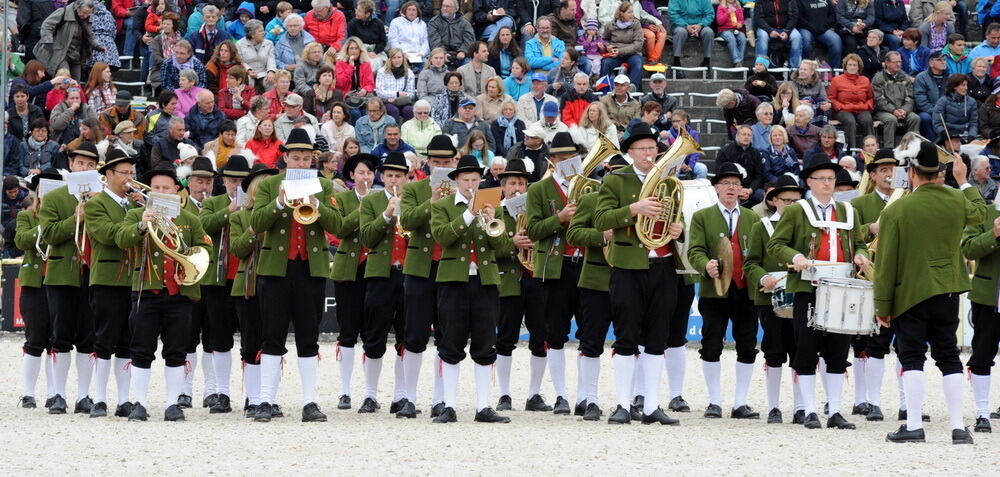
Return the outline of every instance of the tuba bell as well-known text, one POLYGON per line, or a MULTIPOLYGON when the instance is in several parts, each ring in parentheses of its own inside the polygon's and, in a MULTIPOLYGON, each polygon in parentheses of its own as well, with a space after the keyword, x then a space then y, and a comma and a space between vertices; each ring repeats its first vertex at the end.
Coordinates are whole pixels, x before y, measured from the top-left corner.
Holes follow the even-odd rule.
POLYGON ((147 221, 147 231, 154 244, 180 266, 181 285, 190 286, 198 283, 208 270, 210 259, 208 251, 202 247, 188 247, 184 242, 180 230, 168 218, 158 215, 155 220, 147 221))
POLYGON ((600 181, 588 177, 606 161, 613 156, 621 153, 615 145, 602 133, 598 133, 598 140, 596 144, 584 159, 582 173, 574 176, 570 182, 567 198, 569 203, 578 203, 581 197, 586 194, 598 191, 601 185, 600 181))
POLYGON ((676 177, 671 175, 663 176, 667 168, 672 162, 694 153, 701 153, 702 149, 686 131, 682 131, 680 135, 666 152, 661 155, 647 175, 642 185, 639 196, 639 200, 649 197, 655 198, 663 207, 660 214, 655 218, 639 215, 635 224, 637 236, 641 243, 651 250, 659 248, 669 243, 671 239, 668 233, 668 229, 671 224, 680 223, 684 193, 683 183, 676 177))

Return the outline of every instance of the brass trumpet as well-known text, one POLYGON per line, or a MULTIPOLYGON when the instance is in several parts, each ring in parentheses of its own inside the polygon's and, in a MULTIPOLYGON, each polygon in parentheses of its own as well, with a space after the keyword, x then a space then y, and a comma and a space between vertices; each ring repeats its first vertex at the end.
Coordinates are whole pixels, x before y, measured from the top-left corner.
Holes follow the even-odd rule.
MULTIPOLYGON (((505 223, 501 220, 495 217, 487 218, 483 212, 483 209, 475 212, 479 225, 486 234, 491 237, 498 237, 505 232, 505 223)), ((469 191, 474 197, 476 192, 471 189, 469 191)))

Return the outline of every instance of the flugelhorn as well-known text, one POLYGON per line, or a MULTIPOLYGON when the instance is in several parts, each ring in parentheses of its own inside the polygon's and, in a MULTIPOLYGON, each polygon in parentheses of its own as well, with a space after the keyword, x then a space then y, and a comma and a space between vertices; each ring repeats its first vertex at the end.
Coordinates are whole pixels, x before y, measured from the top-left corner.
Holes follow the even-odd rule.
POLYGON ((185 243, 181 232, 171 220, 161 215, 157 215, 154 220, 147 221, 146 225, 149 236, 158 249, 163 251, 165 255, 173 259, 180 268, 180 285, 187 286, 197 284, 208 270, 210 259, 208 251, 202 247, 188 247, 185 243))

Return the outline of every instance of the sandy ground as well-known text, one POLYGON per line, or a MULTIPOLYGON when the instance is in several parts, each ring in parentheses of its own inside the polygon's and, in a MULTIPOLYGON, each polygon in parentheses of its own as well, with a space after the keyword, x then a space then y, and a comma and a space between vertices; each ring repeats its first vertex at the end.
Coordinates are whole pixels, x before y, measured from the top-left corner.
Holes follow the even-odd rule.
MULTIPOLYGON (((544 413, 508 412, 513 422, 506 425, 474 424, 472 365, 463 365, 458 424, 433 425, 427 416, 432 387, 432 360, 426 359, 417 399, 424 414, 414 420, 398 420, 386 412, 392 396, 392 364, 384 366, 379 396, 383 411, 373 415, 356 414, 364 384, 360 361, 354 365, 354 410, 338 411, 335 407, 340 382, 332 343, 322 343, 319 382, 320 407, 330 416, 327 423, 301 424, 298 371, 293 359, 284 369, 278 400, 289 417, 259 425, 243 418, 241 413, 211 416, 205 408, 188 409, 186 423, 166 423, 161 420, 163 409, 162 360, 154 363, 149 422, 132 424, 117 418, 92 420, 83 415, 47 415, 42 407, 27 411, 16 406, 22 390, 20 339, 10 335, 0 338, 0 374, 2 378, 0 428, 8 439, 1 466, 3 475, 93 474, 98 475, 332 475, 428 475, 454 471, 458 475, 546 474, 577 475, 613 475, 679 472, 683 475, 938 475, 1000 475, 1000 435, 975 434, 975 446, 951 446, 937 369, 929 369, 927 412, 932 415, 926 444, 897 445, 884 442, 884 435, 900 425, 894 420, 871 424, 855 416, 857 431, 809 430, 789 424, 769 426, 762 421, 709 420, 700 417, 707 399, 696 348, 689 348, 685 396, 695 412, 673 415, 683 420, 680 427, 633 425, 621 427, 544 413)), ((515 408, 522 408, 528 380, 527 349, 516 350, 512 380, 515 408)), ((614 399, 610 352, 604 355, 600 388, 601 404, 607 413, 614 399)), ((723 389, 727 416, 733 390, 735 351, 727 350, 723 356, 723 389)), ((890 370, 883 385, 883 410, 894 418, 897 408, 896 378, 890 370)), ((758 366, 750 392, 750 405, 766 415, 764 377, 758 366)), ((782 404, 787 423, 791 416, 791 379, 784 379, 782 404)), ((568 358, 567 381, 575 397, 576 367, 568 358)), ((966 419, 971 427, 973 412, 971 388, 966 393, 966 419)), ((233 384, 233 404, 244 402, 239 381, 233 384)), ((547 375, 542 392, 550 404, 555 400, 547 375)), ((199 368, 195 383, 196 403, 200 401, 202 376, 199 368)), ((71 370, 67 390, 75 400, 75 370, 71 370)), ((997 407, 1000 384, 994 381, 992 407, 997 407)), ((853 399, 853 386, 845 386, 844 403, 853 399)), ((39 405, 44 399, 44 375, 38 385, 39 405)), ((113 376, 109 396, 115 396, 113 376)), ((821 390, 816 401, 823 402, 821 390)))

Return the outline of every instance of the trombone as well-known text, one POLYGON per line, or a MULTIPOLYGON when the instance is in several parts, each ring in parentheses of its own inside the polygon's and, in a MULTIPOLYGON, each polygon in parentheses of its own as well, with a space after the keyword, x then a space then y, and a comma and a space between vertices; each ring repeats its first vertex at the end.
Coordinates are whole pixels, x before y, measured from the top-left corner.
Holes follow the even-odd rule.
MULTIPOLYGON (((148 200, 148 194, 151 190, 151 187, 134 179, 129 179, 125 184, 126 190, 126 194, 136 193, 143 197, 144 200, 148 200)), ((102 176, 98 179, 104 187, 107 188, 107 176, 102 176)))

